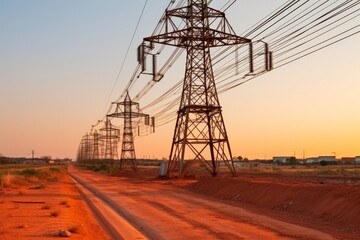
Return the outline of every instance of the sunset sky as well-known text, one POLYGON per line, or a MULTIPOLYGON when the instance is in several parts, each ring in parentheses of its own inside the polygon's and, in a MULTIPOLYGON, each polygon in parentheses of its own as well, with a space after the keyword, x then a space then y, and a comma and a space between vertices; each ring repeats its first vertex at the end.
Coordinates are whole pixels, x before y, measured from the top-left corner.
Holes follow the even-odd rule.
MULTIPOLYGON (((0 5, 0 153, 6 156, 31 156, 31 151, 35 150, 37 156, 67 157, 74 158, 81 138, 105 113, 109 104, 120 96, 136 65, 136 47, 143 39, 151 34, 170 0, 149 0, 119 79, 108 101, 114 83, 145 1, 137 1, 51 0, 1 0, 0 5)), ((357 35, 286 66, 275 70, 219 96, 233 154, 251 158, 269 158, 280 155, 302 157, 336 154, 337 157, 360 156, 360 36, 357 35)), ((241 33, 286 1, 282 0, 258 0, 242 1, 235 3, 226 13, 229 21, 236 33, 241 33)), ((175 121, 156 129, 156 133, 135 139, 137 157, 168 157, 175 121)), ((177 75, 182 76, 185 68, 180 60, 177 75)), ((160 96, 162 92, 150 92, 160 96)), ((166 75, 162 81, 167 81, 166 75)))

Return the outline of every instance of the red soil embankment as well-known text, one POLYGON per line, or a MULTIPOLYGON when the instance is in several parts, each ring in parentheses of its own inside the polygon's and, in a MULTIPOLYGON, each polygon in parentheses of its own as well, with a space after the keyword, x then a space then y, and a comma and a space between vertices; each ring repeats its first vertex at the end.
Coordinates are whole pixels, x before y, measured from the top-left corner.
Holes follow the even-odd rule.
POLYGON ((263 208, 285 211, 299 215, 318 218, 336 223, 356 229, 360 227, 360 186, 346 183, 335 183, 312 180, 294 179, 278 179, 274 177, 248 178, 210 178, 202 179, 195 183, 189 185, 186 189, 202 194, 224 200, 228 200, 246 203, 263 208))

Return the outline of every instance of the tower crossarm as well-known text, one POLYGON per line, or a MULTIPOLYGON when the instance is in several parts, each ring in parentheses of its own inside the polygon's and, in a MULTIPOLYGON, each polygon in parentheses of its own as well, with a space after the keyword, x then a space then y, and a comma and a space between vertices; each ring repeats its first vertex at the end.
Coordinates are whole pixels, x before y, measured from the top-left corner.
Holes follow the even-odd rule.
POLYGON ((145 117, 150 115, 147 114, 134 112, 129 113, 131 112, 121 112, 119 113, 114 113, 107 115, 108 117, 115 118, 121 118, 130 117, 131 114, 131 118, 145 117))
POLYGON ((168 33, 166 33, 150 37, 143 39, 146 41, 164 44, 174 46, 185 48, 192 44, 197 42, 202 43, 205 39, 208 47, 215 47, 233 45, 250 43, 251 40, 232 34, 222 32, 222 31, 211 29, 207 29, 205 37, 204 34, 203 29, 199 28, 189 28, 180 30, 168 33))
POLYGON ((134 118, 145 117, 145 125, 149 125, 149 115, 141 112, 138 103, 132 101, 130 97, 128 91, 123 102, 115 102, 112 104, 116 104, 116 110, 112 113, 107 115, 107 118, 123 118, 124 122, 123 133, 121 154, 120 161, 120 169, 122 169, 125 163, 129 164, 134 171, 136 171, 137 167, 135 149, 132 123, 134 118))
POLYGON ((210 47, 225 46, 250 43, 252 40, 238 36, 237 36, 225 17, 225 13, 215 9, 208 7, 207 2, 198 0, 194 1, 193 0, 191 5, 185 7, 169 10, 165 13, 165 26, 163 32, 156 35, 144 38, 144 41, 152 42, 185 48, 189 46, 195 46, 199 43, 203 43, 206 42, 206 47, 210 47))
MULTIPOLYGON (((173 17, 178 17, 183 19, 187 19, 192 17, 194 16, 194 12, 192 7, 190 6, 191 5, 187 6, 170 10, 169 9, 166 13, 166 18, 173 17)), ((225 18, 225 13, 215 9, 207 6, 204 9, 205 16, 209 18, 225 18)), ((198 10, 203 10, 203 8, 202 8, 198 10)), ((197 4, 201 6, 203 5, 199 4, 197 4)))
POLYGON ((220 164, 220 160, 224 162, 234 176, 236 174, 228 138, 216 89, 215 79, 212 67, 210 48, 224 46, 248 44, 250 50, 252 45, 250 39, 237 36, 227 20, 224 13, 209 7, 208 0, 187 0, 188 6, 170 10, 165 13, 164 25, 160 32, 144 39, 146 42, 162 44, 185 48, 187 52, 185 76, 183 82, 183 89, 174 132, 167 170, 167 175, 172 176, 175 171, 179 171, 179 176, 184 176, 189 169, 197 162, 201 162, 212 175, 216 177, 220 164))

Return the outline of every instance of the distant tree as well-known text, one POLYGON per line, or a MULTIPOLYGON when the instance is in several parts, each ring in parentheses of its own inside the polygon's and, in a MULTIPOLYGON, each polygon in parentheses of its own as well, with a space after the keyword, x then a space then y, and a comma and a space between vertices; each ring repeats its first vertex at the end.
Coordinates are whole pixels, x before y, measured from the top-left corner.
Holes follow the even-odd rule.
POLYGON ((242 156, 239 156, 236 158, 240 161, 242 161, 243 160, 242 156))
POLYGON ((245 157, 243 160, 246 162, 249 161, 248 158, 245 157))

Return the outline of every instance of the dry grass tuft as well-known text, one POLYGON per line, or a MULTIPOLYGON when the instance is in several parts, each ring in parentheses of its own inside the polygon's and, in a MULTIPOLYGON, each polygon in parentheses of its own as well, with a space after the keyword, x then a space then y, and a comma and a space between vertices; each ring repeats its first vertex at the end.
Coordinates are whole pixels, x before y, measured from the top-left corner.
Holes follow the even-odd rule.
POLYGON ((68 201, 64 200, 62 201, 60 201, 60 205, 67 205, 68 203, 68 201))
POLYGON ((1 188, 9 188, 11 185, 13 181, 14 177, 14 176, 8 173, 4 174, 1 174, 1 188))

